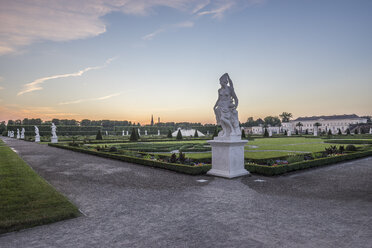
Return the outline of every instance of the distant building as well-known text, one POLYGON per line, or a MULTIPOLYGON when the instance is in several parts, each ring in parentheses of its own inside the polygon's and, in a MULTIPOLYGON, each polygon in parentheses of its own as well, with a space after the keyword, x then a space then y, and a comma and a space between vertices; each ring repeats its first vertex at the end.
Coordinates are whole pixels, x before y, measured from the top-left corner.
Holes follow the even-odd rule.
POLYGON ((153 126, 154 125, 153 116, 152 114, 151 116, 151 126, 153 126))
MULTIPOLYGON (((243 129, 246 134, 262 134, 264 133, 264 129, 263 125, 259 125, 261 126, 246 127, 243 129)), ((271 126, 267 127, 268 132, 272 131, 272 134, 279 134, 281 130, 281 128, 279 127, 274 127, 271 126)))
POLYGON ((283 132, 285 130, 293 132, 297 129, 300 132, 305 132, 307 129, 309 133, 313 133, 316 128, 315 123, 319 123, 321 125, 317 128, 319 132, 331 130, 332 133, 336 134, 340 129, 342 133, 345 133, 348 128, 352 125, 362 123, 367 123, 367 118, 362 118, 354 114, 350 115, 341 115, 323 116, 301 117, 298 118, 289 122, 283 122, 281 127, 283 132), (295 126, 300 122, 303 126, 295 126))

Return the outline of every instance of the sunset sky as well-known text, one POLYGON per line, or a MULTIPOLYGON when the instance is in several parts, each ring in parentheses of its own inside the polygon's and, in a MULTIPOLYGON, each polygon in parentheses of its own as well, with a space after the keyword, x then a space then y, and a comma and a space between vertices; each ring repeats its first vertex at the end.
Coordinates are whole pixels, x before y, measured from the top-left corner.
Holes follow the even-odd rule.
POLYGON ((234 83, 236 93, 239 99, 239 118, 242 123, 250 116, 256 117, 276 116, 284 111, 293 113, 294 117, 304 116, 342 114, 372 115, 372 0, 177 0, 53 0, 25 1, 1 0, 0 5, 0 120, 31 118, 37 117, 47 120, 54 118, 131 120, 145 125, 150 122, 151 114, 162 121, 215 123, 213 110, 219 86, 219 77, 227 71, 234 83))

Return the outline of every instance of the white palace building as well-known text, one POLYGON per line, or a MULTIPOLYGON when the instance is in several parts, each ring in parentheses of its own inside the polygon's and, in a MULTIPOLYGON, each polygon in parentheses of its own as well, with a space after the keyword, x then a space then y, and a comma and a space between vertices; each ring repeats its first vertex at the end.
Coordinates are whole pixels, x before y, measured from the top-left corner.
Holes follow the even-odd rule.
POLYGON ((285 130, 295 132, 296 129, 303 132, 307 129, 309 133, 313 133, 316 128, 315 123, 319 123, 320 125, 318 129, 319 132, 331 130, 334 135, 338 132, 339 128, 344 134, 351 124, 367 123, 367 118, 362 118, 354 114, 350 115, 341 115, 323 116, 301 117, 298 118, 289 122, 284 122, 281 127, 283 132, 285 130), (303 125, 300 127, 296 126, 299 122, 303 125))

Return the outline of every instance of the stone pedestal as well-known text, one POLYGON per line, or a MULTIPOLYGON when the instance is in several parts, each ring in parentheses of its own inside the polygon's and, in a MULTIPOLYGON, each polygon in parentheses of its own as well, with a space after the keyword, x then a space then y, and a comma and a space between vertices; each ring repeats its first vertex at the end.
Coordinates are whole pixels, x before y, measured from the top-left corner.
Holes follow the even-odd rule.
POLYGON ((24 134, 21 134, 21 137, 19 138, 24 139, 25 138, 24 134))
POLYGON ((51 143, 58 143, 58 137, 51 137, 51 143))
POLYGON ((318 133, 315 129, 314 132, 314 136, 318 136, 318 133))
POLYGON ((222 177, 229 178, 240 177, 238 176, 248 175, 249 173, 244 167, 244 145, 249 141, 240 139, 228 140, 219 140, 218 138, 213 140, 208 141, 212 148, 212 169, 206 174, 222 177))
POLYGON ((35 142, 40 142, 40 136, 38 135, 36 136, 35 137, 35 142))

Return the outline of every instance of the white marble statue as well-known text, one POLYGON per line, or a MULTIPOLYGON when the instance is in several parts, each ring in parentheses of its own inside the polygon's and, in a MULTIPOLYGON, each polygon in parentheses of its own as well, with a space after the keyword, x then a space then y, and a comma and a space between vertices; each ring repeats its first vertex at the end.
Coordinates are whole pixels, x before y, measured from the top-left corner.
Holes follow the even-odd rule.
POLYGON ((17 137, 15 138, 20 139, 20 131, 21 130, 17 129, 17 137))
POLYGON ((11 131, 11 135, 10 133, 11 136, 9 137, 14 138, 14 131, 11 131))
POLYGON ((54 123, 52 123, 51 130, 52 137, 55 138, 57 137, 56 132, 57 127, 56 127, 54 123))
POLYGON ((287 136, 291 136, 291 131, 287 131, 287 136))
POLYGON ((125 134, 125 131, 123 129, 122 131, 122 136, 126 135, 125 134))
POLYGON ((26 129, 22 128, 21 133, 21 139, 24 139, 25 137, 25 130, 26 129))
POLYGON ((129 135, 129 131, 126 131, 126 135, 128 136, 129 135))
POLYGON ((139 137, 141 134, 140 133, 140 129, 138 127, 138 133, 139 137))
POLYGON ((237 110, 238 104, 238 99, 235 93, 232 81, 227 73, 221 76, 220 81, 221 87, 218 91, 218 98, 214 107, 214 111, 216 116, 217 124, 222 126, 222 131, 219 132, 218 137, 220 139, 228 139, 233 137, 237 138, 241 136, 239 125, 238 114, 237 110))
POLYGON ((8 131, 8 135, 6 136, 10 137, 10 131, 8 131))
POLYGON ((52 123, 51 130, 52 128, 51 134, 52 132, 51 142, 54 143, 58 143, 58 138, 56 132, 57 127, 56 127, 54 123, 52 123))
POLYGON ((370 128, 369 133, 370 134, 372 134, 372 128, 370 128))
POLYGON ((209 131, 207 129, 207 135, 209 135, 209 131))
POLYGON ((160 130, 158 130, 158 136, 160 136, 160 130))
POLYGON ((213 108, 216 116, 217 124, 222 126, 222 131, 219 132, 218 136, 207 142, 211 145, 212 153, 212 168, 206 174, 228 178, 232 178, 249 174, 249 173, 244 166, 244 146, 249 141, 241 139, 241 130, 239 126, 238 113, 236 109, 238 106, 238 99, 235 93, 232 81, 226 72, 220 79, 221 88, 218 91, 218 98, 214 108, 213 108))
POLYGON ((105 131, 106 136, 108 136, 108 131, 105 131))
POLYGON ((269 129, 269 137, 272 137, 273 134, 271 129, 269 129))
POLYGON ((40 139, 39 130, 37 126, 33 126, 35 127, 35 142, 40 142, 40 139))
POLYGON ((147 136, 147 130, 145 130, 145 136, 147 136))

